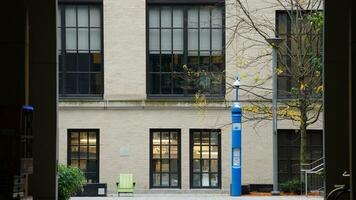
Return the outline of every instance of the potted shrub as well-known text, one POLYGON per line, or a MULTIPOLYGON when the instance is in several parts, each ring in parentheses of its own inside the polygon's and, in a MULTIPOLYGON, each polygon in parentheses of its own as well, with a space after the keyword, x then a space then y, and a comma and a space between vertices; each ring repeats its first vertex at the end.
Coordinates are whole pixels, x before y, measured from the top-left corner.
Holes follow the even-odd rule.
POLYGON ((279 186, 279 187, 281 191, 281 192, 285 193, 294 194, 301 194, 301 190, 302 182, 297 178, 281 183, 279 186))
POLYGON ((82 191, 83 189, 83 185, 87 182, 83 173, 79 168, 75 167, 68 167, 64 165, 59 165, 58 170, 58 196, 59 200, 68 200, 71 196, 75 195, 78 191, 82 191))

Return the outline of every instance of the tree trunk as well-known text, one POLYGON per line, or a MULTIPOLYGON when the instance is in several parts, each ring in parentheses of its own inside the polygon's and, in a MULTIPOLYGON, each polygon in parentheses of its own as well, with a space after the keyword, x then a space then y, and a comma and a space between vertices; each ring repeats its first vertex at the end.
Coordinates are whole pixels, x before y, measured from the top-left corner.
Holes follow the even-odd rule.
POLYGON ((301 123, 300 128, 300 162, 301 166, 307 163, 307 132, 307 128, 305 124, 301 123))
POLYGON ((301 116, 300 127, 300 159, 301 169, 302 167, 304 166, 302 165, 307 163, 307 113, 306 108, 302 102, 302 105, 300 109, 301 116))

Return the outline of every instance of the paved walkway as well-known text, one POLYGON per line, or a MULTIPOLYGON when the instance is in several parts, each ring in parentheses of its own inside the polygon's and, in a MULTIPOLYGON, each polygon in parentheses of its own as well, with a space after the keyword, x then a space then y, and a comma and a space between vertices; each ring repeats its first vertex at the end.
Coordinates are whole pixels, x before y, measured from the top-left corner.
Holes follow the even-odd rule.
POLYGON ((136 194, 133 196, 123 196, 119 197, 115 196, 103 197, 73 197, 69 200, 254 200, 252 199, 261 200, 322 200, 323 198, 319 196, 307 196, 309 197, 301 196, 250 196, 232 197, 227 195, 207 194, 136 194))

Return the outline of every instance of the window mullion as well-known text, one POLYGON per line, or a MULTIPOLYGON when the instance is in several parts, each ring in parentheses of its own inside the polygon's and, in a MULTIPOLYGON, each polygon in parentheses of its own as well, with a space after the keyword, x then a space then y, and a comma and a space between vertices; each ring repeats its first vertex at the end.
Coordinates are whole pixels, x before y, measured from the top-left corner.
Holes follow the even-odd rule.
MULTIPOLYGON (((209 62, 208 71, 212 72, 213 71, 212 68, 212 61, 211 63, 212 57, 212 9, 209 9, 210 18, 209 22, 210 20, 209 28, 210 26, 210 31, 209 29, 210 35, 209 33, 210 39, 209 37, 210 46, 209 51, 210 49, 209 54, 209 62)), ((209 84, 210 89, 211 88, 211 84, 209 84)))
POLYGON ((200 169, 199 173, 200 177, 200 187, 203 187, 202 173, 203 173, 202 167, 203 163, 202 156, 202 133, 200 129, 199 133, 200 137, 200 145, 199 143, 200 147, 200 156, 199 154, 200 158, 200 169))
POLYGON ((173 57, 174 53, 173 55, 173 38, 174 40, 173 33, 174 29, 173 22, 173 7, 171 7, 171 30, 170 28, 171 32, 171 63, 170 65, 171 69, 170 76, 171 74, 170 80, 171 78, 171 94, 173 94, 173 61, 174 63, 173 57))
POLYGON ((66 41, 66 37, 65 32, 66 34, 65 17, 65 6, 60 6, 61 16, 61 35, 62 39, 61 41, 62 49, 61 47, 62 55, 62 92, 64 96, 66 93, 66 62, 65 64, 66 56, 66 47, 65 43, 66 41))
POLYGON ((95 92, 92 92, 91 83, 91 78, 92 74, 90 72, 92 72, 92 66, 91 57, 90 40, 90 29, 91 31, 90 26, 90 7, 88 4, 87 8, 88 10, 87 14, 88 12, 88 28, 87 26, 88 30, 88 46, 89 60, 89 75, 88 73, 89 79, 88 78, 89 82, 88 87, 89 94, 93 94, 95 92))
MULTIPOLYGON (((183 9, 183 42, 184 40, 183 49, 183 65, 188 65, 188 10, 187 6, 184 6, 183 9)), ((185 96, 189 95, 187 93, 187 82, 185 79, 183 83, 183 95, 185 96)), ((184 77, 184 74, 183 75, 184 77)))
MULTIPOLYGON (((201 71, 200 68, 200 45, 201 47, 200 40, 200 7, 198 7, 198 25, 197 23, 198 27, 198 31, 197 29, 198 33, 198 42, 197 40, 198 44, 198 62, 197 71, 201 72, 199 71, 201 71)), ((199 80, 199 77, 198 78, 199 80)))
POLYGON ((211 168, 210 164, 211 160, 211 132, 209 129, 208 135, 209 139, 208 137, 209 147, 209 155, 208 153, 209 157, 208 164, 209 169, 208 171, 209 183, 209 187, 211 187, 211 178, 210 180, 211 172, 211 168))
POLYGON ((80 156, 80 148, 81 146, 80 141, 80 137, 81 133, 82 132, 78 131, 78 144, 77 148, 78 146, 77 156, 78 164, 78 168, 80 168, 80 159, 81 161, 80 156))
POLYGON ((170 154, 171 150, 171 145, 170 140, 171 136, 171 132, 169 130, 168 134, 169 132, 168 141, 169 139, 168 144, 168 179, 169 183, 168 184, 169 188, 171 185, 171 169, 170 171, 171 165, 171 158, 170 154))
POLYGON ((161 9, 163 8, 159 7, 159 51, 160 63, 159 67, 160 65, 159 71, 160 69, 159 78, 160 76, 159 81, 160 81, 159 86, 159 94, 162 94, 162 46, 161 42, 162 38, 161 39, 162 35, 161 18, 161 9))
POLYGON ((87 132, 87 145, 86 143, 87 148, 86 159, 87 159, 86 163, 87 167, 86 165, 86 170, 85 170, 88 174, 88 170, 89 156, 89 132, 87 132))
POLYGON ((78 73, 79 69, 78 71, 79 65, 78 67, 79 60, 78 62, 79 53, 78 49, 79 45, 77 44, 79 44, 78 39, 79 41, 78 28, 78 6, 75 6, 75 10, 76 14, 75 13, 76 20, 75 18, 76 24, 76 28, 75 26, 76 34, 76 66, 75 64, 76 68, 75 72, 76 82, 76 92, 74 93, 79 94, 79 77, 80 73, 78 73))
POLYGON ((160 187, 162 187, 162 165, 163 161, 162 156, 162 133, 160 130, 160 187))

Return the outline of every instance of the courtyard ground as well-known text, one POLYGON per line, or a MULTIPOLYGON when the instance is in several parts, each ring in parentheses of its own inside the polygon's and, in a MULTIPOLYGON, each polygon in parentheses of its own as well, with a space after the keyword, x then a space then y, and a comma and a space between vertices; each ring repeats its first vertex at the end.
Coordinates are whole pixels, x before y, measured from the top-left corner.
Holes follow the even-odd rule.
POLYGON ((135 194, 132 196, 127 195, 118 197, 117 195, 108 195, 108 197, 73 197, 69 200, 236 200, 255 200, 253 199, 260 200, 321 200, 324 198, 320 196, 254 196, 248 195, 250 196, 232 197, 227 195, 219 194, 135 194))

